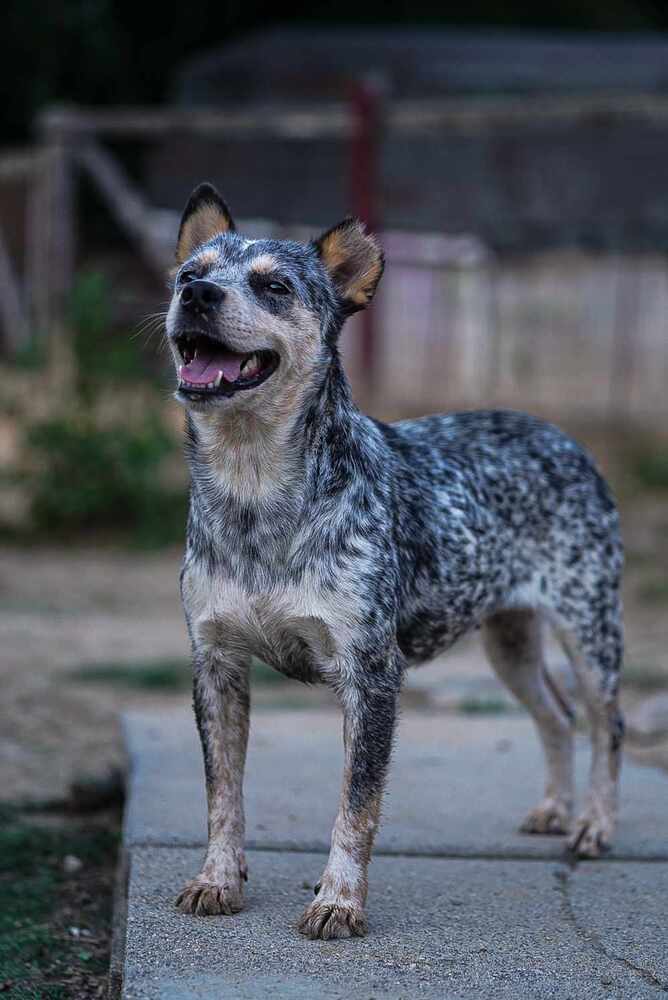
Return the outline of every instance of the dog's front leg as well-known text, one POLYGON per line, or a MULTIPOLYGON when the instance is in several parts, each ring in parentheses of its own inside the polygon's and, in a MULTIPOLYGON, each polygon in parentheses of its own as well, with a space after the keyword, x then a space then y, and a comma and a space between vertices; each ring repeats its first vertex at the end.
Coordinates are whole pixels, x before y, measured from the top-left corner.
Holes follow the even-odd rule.
POLYGON ((399 684, 399 678, 386 676, 381 679, 367 675, 369 685, 362 688, 361 683, 347 683, 342 693, 345 755, 344 776, 340 804, 332 835, 328 862, 316 888, 316 897, 303 914, 298 925, 299 931, 307 937, 329 939, 365 935, 367 928, 364 906, 367 893, 367 870, 380 814, 382 794, 391 751, 399 684))
POLYGON ((183 912, 203 916, 215 914, 234 914, 243 908, 242 886, 248 875, 244 855, 244 836, 245 828, 242 789, 249 725, 249 684, 247 664, 228 661, 218 656, 199 660, 196 654, 194 674, 194 707, 203 750, 208 808, 208 847, 202 870, 198 876, 186 884, 176 900, 177 907, 183 912))

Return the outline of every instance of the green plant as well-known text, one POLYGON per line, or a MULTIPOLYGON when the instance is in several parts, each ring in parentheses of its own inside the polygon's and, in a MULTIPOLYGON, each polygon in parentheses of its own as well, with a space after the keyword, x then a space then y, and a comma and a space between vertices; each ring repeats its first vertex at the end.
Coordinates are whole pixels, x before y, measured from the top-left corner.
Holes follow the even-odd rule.
POLYGON ((27 444, 33 455, 33 470, 29 478, 32 524, 37 533, 66 537, 82 532, 120 532, 130 534, 138 544, 149 546, 168 543, 182 536, 186 514, 186 497, 182 491, 166 490, 160 482, 159 472, 161 463, 172 451, 174 444, 156 416, 148 416, 136 430, 120 426, 100 429, 89 414, 81 416, 68 415, 33 425, 28 434, 27 444))
POLYGON ((26 342, 21 344, 12 357, 12 363, 18 368, 23 371, 41 371, 46 367, 47 361, 47 343, 45 337, 32 337, 26 342))
POLYGON ((163 425, 157 404, 137 425, 129 426, 121 414, 111 422, 100 423, 98 402, 104 388, 119 382, 126 389, 129 380, 146 380, 147 373, 138 339, 120 335, 112 329, 111 289, 105 275, 92 271, 79 274, 69 301, 68 325, 71 333, 76 375, 69 406, 61 414, 30 426, 26 434, 27 475, 23 478, 28 490, 33 533, 66 539, 82 533, 123 533, 134 545, 157 546, 182 538, 187 510, 185 490, 163 487, 161 473, 164 461, 173 453, 175 444, 163 425))
POLYGON ((98 271, 84 271, 78 275, 69 299, 68 324, 72 334, 72 344, 77 370, 77 393, 83 401, 91 403, 100 385, 120 381, 126 384, 130 381, 147 380, 149 373, 140 338, 113 329, 111 302, 113 291, 106 276, 98 271))

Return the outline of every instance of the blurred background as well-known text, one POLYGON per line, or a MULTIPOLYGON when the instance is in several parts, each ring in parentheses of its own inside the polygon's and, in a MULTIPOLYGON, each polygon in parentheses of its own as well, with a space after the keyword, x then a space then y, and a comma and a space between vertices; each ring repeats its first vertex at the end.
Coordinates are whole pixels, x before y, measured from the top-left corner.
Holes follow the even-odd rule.
MULTIPOLYGON (((379 234, 388 254, 386 274, 372 309, 351 322, 343 337, 347 366, 359 405, 387 420, 455 408, 502 406, 526 409, 557 421, 591 448, 619 496, 628 553, 625 593, 629 639, 625 691, 633 753, 652 763, 668 762, 668 8, 657 0, 467 1, 436 7, 424 2, 298 3, 282 12, 267 2, 200 2, 195 9, 105 0, 24 0, 5 9, 0 44, 0 672, 0 797, 7 807, 78 809, 117 801, 123 763, 118 716, 126 706, 188 701, 187 645, 176 588, 188 489, 181 447, 182 413, 171 398, 172 376, 161 341, 178 215, 195 183, 214 181, 248 235, 311 236, 352 212, 379 234)), ((489 712, 516 711, 486 673, 476 646, 464 645, 445 670, 430 668, 412 678, 405 697, 416 710, 489 712)), ((256 667, 256 704, 319 708, 327 696, 294 685, 256 667)), ((102 929, 98 948, 68 966, 81 996, 96 995, 95 964, 106 948, 102 929)), ((89 862, 99 881, 112 878, 105 851, 89 862)))

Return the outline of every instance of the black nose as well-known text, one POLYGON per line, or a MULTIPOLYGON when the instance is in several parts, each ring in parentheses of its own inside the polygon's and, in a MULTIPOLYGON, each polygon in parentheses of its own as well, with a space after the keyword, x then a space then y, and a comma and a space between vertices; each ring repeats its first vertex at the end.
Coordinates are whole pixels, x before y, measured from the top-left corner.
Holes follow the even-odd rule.
POLYGON ((181 303, 186 309, 205 312, 214 308, 220 304, 224 298, 225 292, 216 283, 202 279, 197 279, 186 284, 181 293, 181 303))

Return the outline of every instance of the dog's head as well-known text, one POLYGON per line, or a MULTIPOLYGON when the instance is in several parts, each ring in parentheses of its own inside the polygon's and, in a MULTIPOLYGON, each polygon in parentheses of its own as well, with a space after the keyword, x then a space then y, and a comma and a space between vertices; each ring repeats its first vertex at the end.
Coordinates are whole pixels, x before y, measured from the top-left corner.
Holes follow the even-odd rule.
POLYGON ((226 203, 210 184, 202 184, 192 193, 182 217, 176 249, 177 268, 166 327, 178 379, 177 399, 199 412, 214 407, 257 408, 268 398, 288 397, 329 362, 336 339, 346 317, 369 304, 384 268, 381 248, 358 220, 347 219, 310 243, 271 239, 247 240, 237 233, 226 203))

